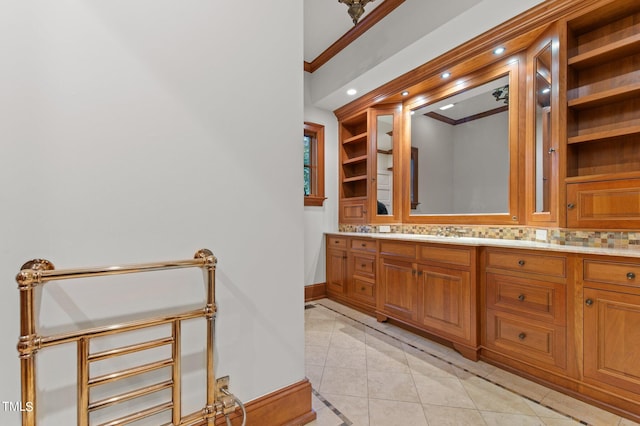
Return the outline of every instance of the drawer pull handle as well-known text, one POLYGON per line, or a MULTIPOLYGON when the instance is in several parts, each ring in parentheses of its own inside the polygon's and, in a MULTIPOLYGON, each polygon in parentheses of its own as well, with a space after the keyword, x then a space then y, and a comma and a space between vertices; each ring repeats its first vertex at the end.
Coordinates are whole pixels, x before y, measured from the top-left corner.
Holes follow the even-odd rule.
POLYGON ((521 294, 518 296, 518 300, 521 301, 521 302, 525 300, 526 296, 523 294, 521 294))
POLYGON ((337 240, 336 241, 335 239, 334 244, 338 244, 341 242, 337 240))
POLYGON ((586 298, 585 304, 588 306, 592 306, 593 304, 593 300, 589 298, 587 300, 586 298))
POLYGON ((574 203, 570 203, 567 205, 568 209, 572 209, 575 208, 575 204, 574 203))
POLYGON ((627 279, 630 280, 634 280, 635 278, 635 273, 631 272, 630 272, 626 274, 627 279))
POLYGON ((523 332, 522 332, 518 335, 518 339, 520 340, 524 340, 526 338, 526 334, 523 332))
POLYGON ((525 261, 523 260, 519 260, 518 263, 519 266, 523 266, 525 265, 525 261))
POLYGON ((366 243, 361 243, 362 248, 363 247, 366 247, 366 243))
POLYGON ((363 286, 362 288, 361 286, 361 291, 365 291, 366 288, 363 286))
POLYGON ((361 264, 361 267, 364 268, 367 266, 365 264, 361 264))

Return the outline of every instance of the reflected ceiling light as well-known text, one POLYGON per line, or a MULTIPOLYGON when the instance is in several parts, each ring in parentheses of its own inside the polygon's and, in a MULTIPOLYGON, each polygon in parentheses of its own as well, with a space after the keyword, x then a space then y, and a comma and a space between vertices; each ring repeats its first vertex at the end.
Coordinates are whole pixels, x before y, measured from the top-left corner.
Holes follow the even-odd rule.
POLYGON ((400 94, 403 96, 408 96, 409 94, 409 92, 408 91, 404 91, 400 94))
POLYGON ((441 78, 444 78, 445 79, 450 77, 451 75, 451 73, 449 72, 443 72, 445 73, 441 74, 441 78))
POLYGON ((352 96, 356 94, 357 92, 357 90, 352 88, 350 89, 348 89, 346 93, 348 94, 346 95, 352 96))
POLYGON ((541 92, 544 94, 546 94, 550 92, 552 90, 548 87, 544 88, 541 92))
POLYGON ((359 19, 365 12, 364 7, 366 4, 374 0, 338 0, 339 3, 342 3, 348 5, 348 13, 351 17, 355 26, 359 19))
POLYGON ((494 54, 499 55, 505 52, 506 49, 503 47, 500 47, 496 48, 493 52, 494 54))
POLYGON ((446 110, 451 108, 454 107, 454 104, 449 104, 445 105, 439 108, 441 110, 446 110))

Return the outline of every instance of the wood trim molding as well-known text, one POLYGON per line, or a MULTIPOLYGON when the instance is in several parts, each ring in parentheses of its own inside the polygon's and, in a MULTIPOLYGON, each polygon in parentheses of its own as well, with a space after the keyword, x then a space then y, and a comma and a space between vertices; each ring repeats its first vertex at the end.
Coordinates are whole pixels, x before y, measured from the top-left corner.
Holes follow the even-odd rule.
POLYGON ((304 70, 308 72, 312 73, 323 65, 376 24, 380 21, 406 0, 386 0, 374 9, 361 20, 358 24, 353 27, 311 62, 304 62, 304 70))
MULTIPOLYGON (((266 425, 299 426, 308 423, 316 419, 316 414, 312 409, 311 401, 312 391, 311 384, 307 378, 301 381, 275 391, 244 404, 247 412, 247 417, 246 426, 268 426, 266 425)), ((234 426, 241 425, 242 419, 242 415, 239 409, 228 417, 234 426)), ((218 416, 215 421, 215 426, 226 426, 226 421, 224 416, 218 416)))
MULTIPOLYGON (((495 46, 526 35, 536 30, 541 31, 547 26, 556 21, 598 3, 602 0, 558 0, 542 2, 538 5, 478 36, 379 87, 334 111, 339 120, 352 115, 382 100, 386 101, 393 100, 393 97, 410 87, 416 85, 430 77, 439 76, 442 71, 453 67, 464 62, 492 51, 495 46)), ((488 63, 478 65, 479 67, 489 65, 488 63)), ((517 52, 509 50, 510 55, 517 52)), ((520 49, 527 47, 522 45, 520 49)))
POLYGON ((490 116, 496 114, 504 112, 509 110, 509 106, 502 106, 497 108, 473 115, 459 119, 452 119, 450 118, 435 112, 429 112, 423 115, 453 126, 458 125, 472 121, 490 116))
POLYGON ((305 302, 321 299, 326 297, 326 283, 319 283, 305 286, 305 302))

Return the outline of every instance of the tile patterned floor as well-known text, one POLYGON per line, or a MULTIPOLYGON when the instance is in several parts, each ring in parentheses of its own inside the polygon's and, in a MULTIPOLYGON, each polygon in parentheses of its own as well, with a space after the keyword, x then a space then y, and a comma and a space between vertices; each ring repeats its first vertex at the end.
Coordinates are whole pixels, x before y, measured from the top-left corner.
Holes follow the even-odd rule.
POLYGON ((637 424, 484 363, 469 361, 450 349, 388 324, 378 322, 373 318, 326 299, 307 303, 305 311, 306 373, 313 386, 313 406, 318 418, 307 426, 451 426, 455 425, 518 426, 540 425, 551 426, 588 425, 601 426, 631 426, 637 424))

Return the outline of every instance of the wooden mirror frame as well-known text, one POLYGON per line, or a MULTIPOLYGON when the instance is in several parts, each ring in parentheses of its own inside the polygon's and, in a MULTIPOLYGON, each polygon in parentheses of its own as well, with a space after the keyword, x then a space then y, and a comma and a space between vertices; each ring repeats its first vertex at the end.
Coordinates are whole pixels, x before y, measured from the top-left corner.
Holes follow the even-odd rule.
POLYGON ((452 77, 452 80, 426 93, 415 96, 403 102, 403 128, 401 146, 402 175, 400 178, 402 182, 403 223, 412 224, 510 224, 514 225, 524 223, 524 219, 519 202, 523 191, 520 186, 524 176, 524 160, 521 156, 520 146, 524 139, 524 128, 520 111, 524 111, 524 96, 519 95, 524 92, 525 79, 522 75, 525 71, 523 54, 518 54, 475 72, 471 72, 461 78, 452 77), (493 80, 504 75, 509 75, 510 94, 509 117, 509 190, 508 212, 481 214, 411 215, 410 191, 411 125, 411 111, 421 106, 433 103, 469 89, 493 80))

